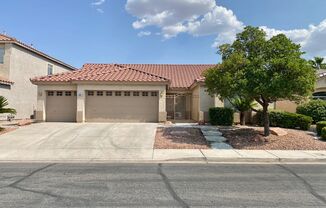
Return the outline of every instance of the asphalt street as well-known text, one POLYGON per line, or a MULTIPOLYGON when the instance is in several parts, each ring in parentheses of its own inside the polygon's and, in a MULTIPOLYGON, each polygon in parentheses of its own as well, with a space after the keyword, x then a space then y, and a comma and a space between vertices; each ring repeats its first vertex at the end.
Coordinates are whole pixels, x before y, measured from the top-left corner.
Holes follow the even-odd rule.
POLYGON ((0 168, 0 207, 29 207, 33 208, 42 207, 326 207, 326 165, 318 164, 299 165, 269 164, 264 165, 242 164, 33 164, 1 163, 0 168))

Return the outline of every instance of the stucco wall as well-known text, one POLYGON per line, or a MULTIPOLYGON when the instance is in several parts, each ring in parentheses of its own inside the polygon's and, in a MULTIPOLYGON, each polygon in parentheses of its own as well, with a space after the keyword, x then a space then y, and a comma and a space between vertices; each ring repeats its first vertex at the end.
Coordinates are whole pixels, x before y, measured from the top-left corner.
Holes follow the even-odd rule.
POLYGON ((197 86, 193 89, 192 94, 192 111, 191 109, 192 118, 193 120, 198 121, 199 119, 200 100, 200 88, 201 87, 197 86))
POLYGON ((0 48, 4 48, 5 50, 4 59, 4 63, 0 64, 0 76, 7 78, 9 78, 10 59, 11 53, 11 44, 0 44, 0 48))
POLYGON ((326 91, 326 77, 321 77, 323 78, 319 78, 317 81, 315 91, 316 92, 326 91))
POLYGON ((4 90, 0 90, 0 95, 4 94, 7 98, 11 107, 15 108, 17 112, 16 118, 30 118, 31 115, 33 115, 36 109, 37 101, 37 87, 30 82, 30 78, 47 75, 48 64, 53 64, 53 73, 59 73, 61 72, 72 71, 67 68, 46 59, 34 53, 13 44, 6 44, 6 49, 5 54, 11 55, 5 59, 5 63, 6 69, 2 69, 3 71, 8 70, 9 72, 7 78, 15 83, 11 87, 10 92, 4 92, 4 90), (10 71, 7 69, 10 65, 10 71))
POLYGON ((211 96, 206 92, 207 88, 205 86, 201 85, 197 85, 197 86, 193 88, 192 95, 192 119, 198 121, 204 120, 205 121, 209 121, 209 117, 208 114, 209 108, 214 107, 223 107, 224 103, 215 96, 211 96))

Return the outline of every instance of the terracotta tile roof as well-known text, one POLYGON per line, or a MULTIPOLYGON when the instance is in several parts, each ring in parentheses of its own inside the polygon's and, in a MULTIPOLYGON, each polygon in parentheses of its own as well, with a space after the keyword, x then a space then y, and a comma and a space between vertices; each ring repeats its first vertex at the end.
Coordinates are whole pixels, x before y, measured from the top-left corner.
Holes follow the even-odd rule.
POLYGON ((33 82, 61 82, 84 81, 111 81, 138 82, 142 81, 146 82, 151 81, 157 82, 158 81, 170 81, 170 88, 190 88, 194 82, 200 82, 204 81, 202 74, 204 71, 217 65, 209 64, 181 64, 183 65, 177 64, 85 64, 81 70, 48 76, 38 77, 30 80, 33 82))
POLYGON ((0 84, 11 85, 15 83, 11 81, 4 77, 0 76, 0 84))
MULTIPOLYGON (((206 70, 217 65, 212 64, 120 64, 120 65, 136 69, 153 74, 164 77, 171 80, 170 88, 188 88, 197 80, 204 80, 202 73, 206 70)), ((86 64, 83 66, 83 70, 98 69, 102 69, 100 68, 105 67, 109 64, 86 64)))
POLYGON ((52 57, 36 49, 35 48, 20 41, 15 38, 5 35, 0 33, 0 43, 12 43, 22 47, 37 54, 50 60, 68 68, 72 70, 77 70, 76 68, 59 60, 52 57))
POLYGON ((63 82, 84 81, 93 81, 116 82, 169 82, 169 80, 163 77, 153 74, 136 69, 116 64, 105 64, 107 65, 96 66, 76 71, 52 75, 49 76, 37 77, 30 80, 34 83, 41 82, 63 82))

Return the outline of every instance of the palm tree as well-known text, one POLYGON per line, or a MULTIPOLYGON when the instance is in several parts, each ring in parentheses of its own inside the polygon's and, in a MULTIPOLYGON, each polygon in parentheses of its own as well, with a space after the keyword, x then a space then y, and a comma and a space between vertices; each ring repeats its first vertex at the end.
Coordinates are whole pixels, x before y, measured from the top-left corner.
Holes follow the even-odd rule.
POLYGON ((317 69, 321 69, 325 67, 326 67, 326 64, 323 63, 324 59, 325 58, 319 57, 313 57, 315 58, 309 61, 311 64, 313 68, 317 69))
POLYGON ((251 99, 244 98, 242 97, 235 97, 237 98, 228 99, 231 104, 232 104, 234 108, 240 112, 240 125, 245 125, 245 112, 250 110, 254 108, 257 104, 251 99))
POLYGON ((16 110, 12 108, 7 108, 5 107, 9 105, 9 104, 6 98, 2 96, 0 96, 0 114, 8 113, 11 114, 16 114, 16 110))

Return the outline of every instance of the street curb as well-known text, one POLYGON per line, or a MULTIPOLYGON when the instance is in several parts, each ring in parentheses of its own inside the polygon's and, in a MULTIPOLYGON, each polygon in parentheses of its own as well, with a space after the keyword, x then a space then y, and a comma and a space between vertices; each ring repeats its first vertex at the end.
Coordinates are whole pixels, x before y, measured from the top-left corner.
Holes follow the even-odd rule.
POLYGON ((157 160, 147 160, 149 159, 141 160, 131 160, 127 159, 111 160, 95 160, 97 159, 91 160, 0 160, 0 164, 3 163, 73 163, 86 163, 90 164, 103 163, 113 164, 122 163, 142 163, 146 164, 155 163, 197 163, 201 164, 218 163, 326 163, 326 158, 299 158, 301 159, 295 158, 177 158, 179 159, 157 160))

